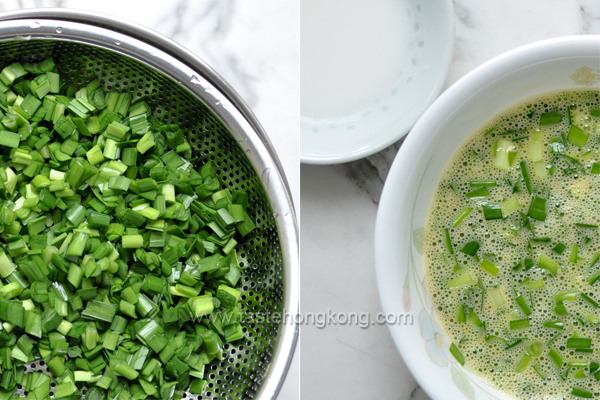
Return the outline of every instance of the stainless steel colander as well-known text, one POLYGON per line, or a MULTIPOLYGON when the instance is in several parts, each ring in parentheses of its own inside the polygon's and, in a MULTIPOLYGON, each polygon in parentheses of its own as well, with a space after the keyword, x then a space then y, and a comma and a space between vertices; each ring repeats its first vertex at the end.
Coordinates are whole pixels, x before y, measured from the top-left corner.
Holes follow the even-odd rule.
MULTIPOLYGON (((283 313, 297 314, 299 305, 298 284, 298 243, 296 219, 290 193, 281 165, 267 136, 252 112, 230 86, 207 65, 181 46, 150 30, 123 20, 88 12, 59 9, 33 9, 0 14, 0 59, 3 66, 15 61, 34 62, 52 55, 62 77, 79 87, 94 79, 100 79, 105 89, 130 93, 134 100, 144 99, 164 122, 178 124, 188 135, 196 158, 214 161, 225 187, 244 189, 250 194, 250 213, 258 228, 241 243, 239 254, 244 267, 241 281, 242 303, 247 310, 267 317, 283 313)), ((206 374, 208 387, 202 396, 186 394, 184 398, 211 399, 271 399, 276 397, 292 357, 298 332, 296 324, 271 318, 244 324, 245 339, 225 346, 223 361, 212 363, 206 374)), ((34 370, 45 370, 45 366, 34 363, 28 367, 34 370)))

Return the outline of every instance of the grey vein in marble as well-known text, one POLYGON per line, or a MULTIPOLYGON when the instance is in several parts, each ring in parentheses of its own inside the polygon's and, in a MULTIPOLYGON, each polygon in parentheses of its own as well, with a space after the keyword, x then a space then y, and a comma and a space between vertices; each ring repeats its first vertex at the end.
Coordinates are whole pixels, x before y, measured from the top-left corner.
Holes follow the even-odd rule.
POLYGON ((597 5, 600 3, 596 0, 579 0, 580 12, 580 16, 582 29, 582 33, 587 34, 600 34, 600 7, 597 5))
POLYGON ((381 151, 365 158, 352 162, 336 165, 335 168, 341 172, 366 192, 376 205, 379 202, 383 188, 384 183, 392 163, 404 139, 402 139, 392 145, 381 151))

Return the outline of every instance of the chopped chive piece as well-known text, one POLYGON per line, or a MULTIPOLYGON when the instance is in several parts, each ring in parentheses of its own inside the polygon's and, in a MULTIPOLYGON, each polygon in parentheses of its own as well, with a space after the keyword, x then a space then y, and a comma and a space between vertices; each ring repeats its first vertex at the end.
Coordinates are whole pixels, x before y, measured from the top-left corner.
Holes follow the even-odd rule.
MULTIPOLYGON (((245 338, 242 322, 247 306, 238 287, 243 271, 236 249, 246 252, 247 241, 263 246, 260 238, 243 238, 258 228, 249 215, 251 196, 239 189, 225 189, 214 165, 204 153, 193 159, 187 132, 158 118, 143 100, 131 106, 132 96, 128 93, 107 92, 98 79, 78 88, 57 72, 64 68, 50 59, 6 66, 0 73, 0 149, 4 157, 0 170, 0 232, 5 245, 0 248, 0 362, 0 399, 11 397, 17 385, 33 399, 49 399, 52 387, 54 398, 80 399, 84 387, 86 399, 103 400, 108 397, 122 400, 150 398, 176 399, 186 392, 202 394, 207 385, 203 372, 213 360, 219 361, 228 343, 245 338), (25 363, 44 360, 50 375, 25 371, 25 363)), ((473 277, 465 275, 454 283, 469 284, 473 277)), ((484 325, 473 312, 468 321, 484 325)), ((453 223, 457 226, 472 210, 468 210, 453 223)), ((191 122, 202 123, 203 116, 199 115, 191 122)), ((446 231, 450 253, 454 248, 446 231)))
POLYGON ((563 359, 557 351, 551 348, 549 352, 549 356, 552 360, 556 366, 557 368, 561 368, 563 364, 564 360, 563 359))
POLYGON ((540 121, 539 125, 541 126, 555 124, 562 122, 562 113, 558 112, 547 112, 540 115, 540 121))
POLYGON ((466 318, 466 322, 477 327, 481 327, 484 324, 480 319, 475 313, 472 309, 467 316, 466 318))
POLYGON ((578 292, 575 290, 569 290, 559 293, 554 296, 554 300, 558 302, 567 301, 576 301, 577 299, 578 292))
POLYGON ((542 221, 546 221, 546 199, 540 198, 536 196, 532 196, 528 212, 528 216, 535 220, 542 221))
POLYGON ((529 354, 525 353, 519 358, 515 366, 515 371, 518 373, 522 373, 529 366, 532 357, 529 354))
POLYGON ((600 277, 600 271, 594 274, 588 279, 588 283, 591 285, 593 285, 600 277))
POLYGON ((561 321, 548 321, 543 323, 544 327, 552 328, 555 329, 562 330, 564 326, 564 323, 561 321))
POLYGON ((521 319, 519 320, 511 320, 510 323, 510 329, 513 330, 524 329, 529 327, 530 326, 529 319, 521 319))
POLYGON ((487 187, 483 186, 481 187, 479 187, 479 188, 465 194, 467 195, 464 195, 468 198, 475 198, 486 197, 490 195, 489 191, 488 191, 487 187))
POLYGON ((544 254, 540 254, 540 255, 538 263, 538 267, 547 271, 553 275, 556 275, 558 270, 558 263, 544 254))
POLYGON ((482 207, 485 219, 488 220, 502 219, 503 218, 502 211, 501 207, 496 205, 482 205, 482 207))
POLYGON ((456 316, 457 321, 460 322, 466 322, 466 313, 465 306, 461 304, 457 309, 456 316))
POLYGON ((591 339, 585 338, 568 338, 567 341, 567 348, 580 349, 587 349, 591 347, 591 339))
POLYGON ((521 296, 523 295, 519 295, 516 299, 517 304, 526 316, 528 316, 532 314, 532 312, 531 310, 525 301, 525 299, 521 296))
POLYGON ((538 341, 533 341, 533 342, 529 344, 526 348, 527 353, 533 357, 540 357, 542 353, 543 345, 543 344, 538 341))
POLYGON ((529 194, 532 194, 534 190, 531 178, 527 165, 525 161, 521 161, 520 163, 520 167, 523 177, 526 188, 529 194))
POLYGON ((578 247, 577 243, 572 246, 571 256, 570 254, 569 261, 572 263, 576 263, 577 259, 578 247))
POLYGON ((138 142, 136 146, 137 150, 142 154, 144 154, 151 148, 155 145, 154 138, 151 132, 147 132, 138 142))
POLYGON ((479 243, 475 241, 470 242, 466 243, 460 251, 466 254, 473 256, 475 256, 477 252, 480 247, 479 243))
POLYGON ((449 230, 446 228, 444 231, 445 235, 445 239, 446 247, 448 250, 450 254, 454 254, 453 247, 453 245, 450 237, 449 230))
POLYGON ((539 280, 527 282, 528 289, 531 290, 536 290, 544 288, 545 286, 543 279, 539 279, 539 280))
POLYGON ((499 169, 505 170, 509 169, 511 164, 510 161, 510 155, 513 151, 514 145, 511 140, 505 139, 501 139, 496 143, 495 154, 495 167, 499 169))
POLYGON ((12 148, 16 148, 19 147, 20 141, 20 136, 19 134, 8 131, 0 130, 0 146, 4 146, 12 148))
POLYGON ((497 185, 496 181, 492 180, 471 180, 468 184, 472 187, 482 187, 480 186, 487 187, 496 187, 497 185))
POLYGON ((108 322, 112 322, 113 319, 117 311, 117 308, 114 304, 101 302, 94 300, 88 303, 86 308, 82 313, 83 318, 98 320, 108 322))
POLYGON ((598 225, 590 224, 579 223, 575 223, 575 226, 585 228, 598 228, 598 225))
POLYGON ((506 216, 520 209, 520 204, 517 198, 516 197, 512 197, 502 204, 502 212, 504 216, 506 216))
POLYGON ((591 398, 593 397, 593 393, 590 391, 585 389, 577 388, 574 387, 571 392, 572 395, 577 397, 584 398, 591 398))
POLYGON ((570 367, 579 368, 583 368, 587 367, 588 364, 587 361, 571 360, 567 362, 567 365, 570 367))
POLYGON ((584 293, 580 293, 580 296, 587 302, 595 308, 598 308, 599 304, 590 297, 584 293))
POLYGON ((473 281, 471 276, 468 272, 464 274, 459 276, 453 279, 448 282, 448 286, 449 288, 453 288, 471 284, 473 281))
POLYGON ((588 140, 589 134, 580 128, 574 125, 570 125, 570 128, 568 133, 567 140, 576 146, 581 148, 585 146, 588 140))
POLYGON ((545 381, 548 377, 546 374, 544 374, 540 367, 537 365, 533 365, 532 367, 541 379, 545 381))
POLYGON ((499 268, 487 259, 483 259, 481 263, 481 268, 485 270, 487 272, 494 276, 496 276, 499 270, 499 268))
POLYGON ((551 242, 551 239, 548 237, 535 237, 530 239, 530 242, 543 243, 547 243, 551 242))
POLYGON ((465 359, 463 355, 454 343, 451 343, 449 350, 450 352, 455 358, 459 363, 459 364, 464 365, 465 359))
POLYGON ((453 218, 452 223, 453 226, 456 227, 471 213, 471 208, 467 207, 465 207, 453 218))
POLYGON ((494 126, 488 129, 484 134, 484 136, 486 136, 490 134, 496 130, 497 129, 497 125, 495 126, 494 126))
POLYGON ((510 344, 505 347, 505 350, 507 350, 511 348, 515 347, 523 342, 523 339, 518 339, 514 342, 510 344))
POLYGON ((565 249, 566 249, 566 245, 562 243, 559 243, 551 250, 560 255, 562 255, 565 249))
POLYGON ((558 301, 555 306, 555 308, 554 310, 557 315, 567 315, 568 313, 562 301, 558 301))
MULTIPOLYGON (((531 135, 529 146, 529 160, 534 163, 534 167, 538 165, 539 162, 543 160, 543 133, 540 131, 534 131, 531 135)), ((537 176, 537 169, 536 174, 537 176)))
POLYGON ((121 237, 122 243, 123 248, 128 249, 134 248, 138 248, 142 247, 143 243, 143 239, 142 235, 136 234, 138 235, 125 235, 121 237))

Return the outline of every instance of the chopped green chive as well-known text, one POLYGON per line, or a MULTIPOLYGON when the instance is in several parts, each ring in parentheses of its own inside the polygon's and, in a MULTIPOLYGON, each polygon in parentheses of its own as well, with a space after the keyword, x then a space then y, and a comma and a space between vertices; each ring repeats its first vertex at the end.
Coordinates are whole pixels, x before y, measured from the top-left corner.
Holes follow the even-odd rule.
POLYGON ((481 263, 481 268, 485 270, 487 272, 494 276, 496 276, 499 270, 499 268, 487 259, 483 259, 481 263))
POLYGON ((506 346, 505 349, 506 350, 513 348, 517 346, 523 342, 523 339, 517 339, 512 343, 506 346))
POLYGON ((473 256, 475 256, 480 247, 479 243, 475 241, 470 242, 466 243, 460 251, 466 254, 473 256))
POLYGON ((554 300, 558 302, 567 301, 576 301, 578 296, 578 292, 575 290, 569 290, 559 293, 554 296, 554 300))
POLYGON ((555 306, 555 308, 554 310, 557 315, 567 315, 568 313, 564 304, 562 301, 558 301, 555 306))
POLYGON ((555 124, 562 122, 562 113, 558 112, 546 112, 548 113, 543 113, 540 117, 540 121, 539 125, 541 126, 555 124))
POLYGON ((471 213, 471 208, 467 207, 464 207, 463 209, 459 211, 455 217, 453 218, 452 223, 453 226, 456 227, 471 213))
POLYGON ((571 392, 572 395, 577 397, 584 398, 591 398, 593 397, 593 393, 590 391, 585 389, 577 388, 574 387, 571 392))
POLYGON ((536 196, 532 196, 528 212, 528 216, 533 219, 540 221, 546 221, 546 199, 540 198, 536 196))
POLYGON ((557 351, 551 348, 549 352, 549 356, 552 360, 556 366, 557 368, 561 368, 564 362, 563 358, 560 355, 557 351))
POLYGON ((463 355, 453 342, 451 344, 449 350, 450 352, 455 358, 459 363, 459 364, 464 365, 465 359, 463 355))
POLYGON ((450 236, 449 231, 446 227, 445 231, 444 229, 446 248, 447 248, 450 254, 454 254, 453 247, 453 245, 450 236))
POLYGON ((566 249, 566 245, 562 243, 559 243, 551 250, 560 255, 562 255, 565 249, 566 249))
POLYGON ((511 198, 504 202, 501 207, 503 215, 506 216, 520 209, 521 205, 516 197, 511 197, 511 198))
POLYGON ((579 223, 575 223, 575 226, 585 228, 598 228, 598 225, 592 224, 579 223))
MULTIPOLYGON (((253 198, 235 187, 224 189, 226 183, 202 151, 194 160, 188 132, 157 117, 145 101, 132 104, 132 94, 106 91, 102 82, 96 78, 79 89, 55 72, 60 69, 51 58, 39 62, 7 65, 0 73, 0 149, 4 155, 0 167, 0 230, 4 242, 0 252, 0 359, 0 400, 12 398, 17 385, 32 399, 56 399, 81 398, 84 387, 86 399, 177 399, 187 391, 203 396, 206 387, 205 372, 212 363, 220 361, 228 344, 246 337, 243 314, 248 310, 243 292, 237 288, 242 278, 241 259, 250 253, 246 241, 262 243, 262 235, 251 235, 258 227, 249 215, 253 198), (49 374, 25 371, 24 365, 33 361, 46 363, 49 374)), ((453 283, 458 286, 470 284, 472 276, 464 274, 453 283)), ((456 227, 472 211, 468 208, 453 223, 456 227)), ((474 313, 468 321, 483 325, 474 313)), ((448 230, 448 249, 453 253, 448 230)), ((475 186, 486 190, 487 184, 475 186)))
POLYGON ((567 348, 580 349, 587 349, 591 347, 591 339, 585 338, 568 338, 567 341, 567 348))
POLYGON ((471 180, 468 184, 472 187, 496 187, 497 185, 496 181, 492 180, 471 180))
POLYGON ((517 373, 521 373, 525 371, 525 369, 529 366, 532 357, 529 354, 525 353, 521 355, 515 366, 515 370, 517 373))
POLYGON ((468 198, 475 198, 486 197, 490 195, 489 191, 488 191, 487 187, 483 186, 481 187, 479 187, 479 188, 465 194, 467 195, 464 195, 468 198))
POLYGON ((519 295, 516 299, 516 303, 526 316, 528 316, 532 314, 532 312, 530 308, 527 304, 525 300, 522 295, 519 295))
POLYGON ((588 140, 589 134, 580 128, 574 125, 570 125, 570 128, 568 133, 567 140, 576 146, 581 148, 585 146, 588 140))
POLYGON ((543 326, 549 328, 555 329, 562 330, 564 326, 564 323, 561 321, 546 321, 548 322, 544 322, 543 326))
POLYGON ((571 256, 570 254, 569 260, 571 263, 575 263, 577 262, 578 246, 579 245, 575 244, 572 247, 571 256))
POLYGON ((511 320, 510 323, 510 328, 511 330, 515 330, 529 328, 530 324, 529 319, 521 319, 519 320, 511 320))
POLYGON ((594 274, 588 279, 588 283, 591 285, 595 285, 594 284, 600 277, 600 271, 594 274))
POLYGON ((540 254, 539 260, 538 263, 538 267, 547 271, 553 275, 556 275, 558 270, 559 264, 554 260, 550 258, 544 254, 540 254))
POLYGON ((580 293, 580 295, 584 300, 595 308, 598 308, 599 304, 590 297, 584 293, 580 293))
POLYGON ((539 279, 539 280, 527 282, 527 287, 528 285, 529 290, 536 290, 544 288, 545 286, 543 279, 539 279))
POLYGON ((496 205, 482 205, 482 207, 485 219, 488 220, 502 219, 503 218, 502 211, 501 207, 496 205))
POLYGON ((454 288, 470 284, 474 281, 469 273, 465 273, 453 279, 448 282, 448 287, 450 288, 454 288))
POLYGON ((532 194, 534 190, 531 178, 527 165, 525 161, 521 161, 520 164, 520 168, 522 173, 526 188, 529 194, 532 194))

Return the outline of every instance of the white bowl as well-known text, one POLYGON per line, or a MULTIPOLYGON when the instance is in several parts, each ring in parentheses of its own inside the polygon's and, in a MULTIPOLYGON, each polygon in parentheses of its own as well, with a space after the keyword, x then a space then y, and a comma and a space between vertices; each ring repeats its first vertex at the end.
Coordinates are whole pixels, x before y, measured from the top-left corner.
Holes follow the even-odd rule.
MULTIPOLYGON (((390 5, 396 10, 393 18, 387 18, 386 28, 376 26, 386 31, 397 33, 399 26, 404 32, 398 35, 399 48, 395 49, 400 57, 394 76, 382 83, 384 88, 375 95, 360 90, 362 82, 346 85, 361 94, 362 102, 339 113, 331 111, 317 117, 311 114, 304 95, 309 90, 308 86, 320 80, 316 77, 303 75, 303 92, 301 108, 301 139, 300 158, 302 163, 317 164, 334 164, 352 161, 371 155, 391 145, 407 133, 419 117, 440 93, 451 61, 454 37, 454 14, 452 0, 387 0, 398 2, 390 5)), ((354 63, 368 63, 372 60, 360 55, 361 44, 343 42, 334 50, 343 52, 344 57, 355 51, 354 63)), ((312 59, 320 52, 303 50, 303 63, 327 63, 327 60, 312 59)), ((390 42, 382 38, 374 43, 366 49, 379 46, 390 47, 390 42)), ((376 63, 371 67, 376 70, 382 65, 376 63)), ((360 81, 361 77, 357 76, 355 81, 360 81)), ((345 38, 349 41, 355 38, 345 38)))
POLYGON ((432 196, 443 171, 453 155, 473 132, 489 119, 515 103, 534 95, 553 90, 600 87, 600 36, 589 35, 559 38, 535 43, 507 52, 482 65, 457 82, 438 98, 422 116, 405 140, 392 166, 386 181, 378 211, 375 236, 375 252, 378 286, 384 313, 410 312, 414 318, 414 325, 389 325, 390 332, 405 362, 422 388, 434 399, 507 399, 511 397, 493 388, 484 380, 458 364, 448 350, 449 342, 439 324, 425 285, 422 252, 424 227, 432 196))

